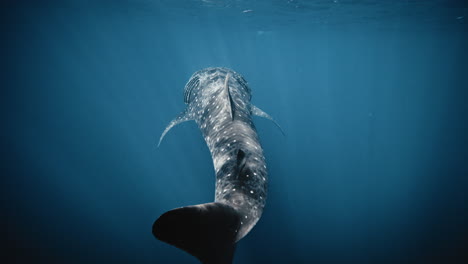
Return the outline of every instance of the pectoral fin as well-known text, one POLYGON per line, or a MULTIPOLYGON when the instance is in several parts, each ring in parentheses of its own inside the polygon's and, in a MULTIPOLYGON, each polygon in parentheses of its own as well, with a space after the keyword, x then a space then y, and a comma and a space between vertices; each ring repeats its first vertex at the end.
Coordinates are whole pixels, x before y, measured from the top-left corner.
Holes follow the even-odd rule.
POLYGON ((251 105, 251 110, 252 114, 257 116, 265 118, 271 120, 280 130, 284 137, 286 135, 278 123, 268 114, 259 108, 254 105, 251 105))
POLYGON ((159 140, 157 148, 158 147, 159 147, 164 137, 169 130, 173 127, 181 123, 192 120, 191 116, 186 112, 188 111, 184 111, 178 116, 170 122, 163 132, 159 140))

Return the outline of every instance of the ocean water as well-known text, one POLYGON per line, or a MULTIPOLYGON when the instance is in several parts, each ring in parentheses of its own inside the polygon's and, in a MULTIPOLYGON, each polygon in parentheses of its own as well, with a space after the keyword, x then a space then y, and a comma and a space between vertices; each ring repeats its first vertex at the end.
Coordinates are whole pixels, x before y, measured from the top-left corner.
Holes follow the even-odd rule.
POLYGON ((206 67, 221 66, 231 68, 243 75, 252 89, 252 102, 275 118, 285 131, 286 137, 269 120, 254 118, 264 150, 270 176, 268 201, 263 216, 253 230, 238 244, 234 260, 236 264, 285 263, 468 263, 468 131, 467 127, 468 51, 468 5, 465 1, 281 0, 263 1, 231 0, 152 0, 65 1, 5 1, 1 3, 2 51, 2 183, 1 187, 2 235, 7 252, 6 263, 199 263, 195 258, 176 248, 156 240, 151 233, 151 225, 160 214, 177 207, 214 201, 214 170, 209 152, 194 121, 172 128, 158 149, 156 143, 168 122, 184 109, 183 88, 192 73, 206 67))

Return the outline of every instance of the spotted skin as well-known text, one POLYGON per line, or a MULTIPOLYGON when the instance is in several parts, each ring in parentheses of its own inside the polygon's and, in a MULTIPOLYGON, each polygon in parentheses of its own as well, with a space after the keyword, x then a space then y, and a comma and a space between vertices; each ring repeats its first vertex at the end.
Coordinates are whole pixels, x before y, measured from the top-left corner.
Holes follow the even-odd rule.
POLYGON ((179 123, 189 120, 194 120, 200 129, 212 156, 216 177, 215 202, 223 203, 232 207, 239 213, 241 220, 240 226, 237 232, 236 241, 240 240, 250 231, 260 218, 264 207, 267 194, 267 169, 263 152, 255 127, 252 121, 252 114, 261 113, 265 117, 270 118, 267 114, 251 104, 251 91, 243 77, 231 69, 219 68, 207 68, 194 73, 186 85, 184 92, 184 100, 187 105, 186 110, 169 124, 161 137, 161 140, 170 128, 179 123))

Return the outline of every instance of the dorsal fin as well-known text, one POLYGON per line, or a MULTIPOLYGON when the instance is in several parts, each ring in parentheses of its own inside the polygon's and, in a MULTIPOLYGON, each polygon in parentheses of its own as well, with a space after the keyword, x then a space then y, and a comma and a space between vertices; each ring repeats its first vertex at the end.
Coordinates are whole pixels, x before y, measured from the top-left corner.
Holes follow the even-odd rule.
POLYGON ((185 111, 180 114, 170 122, 163 132, 159 140, 157 147, 159 147, 164 137, 169 130, 173 127, 183 122, 192 120, 191 116, 188 113, 186 109, 185 111))
POLYGON ((286 135, 278 123, 268 114, 259 108, 252 104, 251 107, 251 111, 252 115, 258 116, 261 117, 271 120, 280 130, 284 137, 286 135))
POLYGON ((235 109, 235 104, 232 99, 230 92, 229 86, 228 82, 229 83, 230 74, 228 73, 226 76, 224 84, 224 88, 226 92, 227 95, 228 107, 230 110, 230 116, 232 121, 234 120, 235 114, 234 107, 235 109))
POLYGON ((244 151, 240 149, 238 149, 237 156, 237 166, 239 171, 243 171, 241 170, 245 167, 246 161, 246 156, 244 151))

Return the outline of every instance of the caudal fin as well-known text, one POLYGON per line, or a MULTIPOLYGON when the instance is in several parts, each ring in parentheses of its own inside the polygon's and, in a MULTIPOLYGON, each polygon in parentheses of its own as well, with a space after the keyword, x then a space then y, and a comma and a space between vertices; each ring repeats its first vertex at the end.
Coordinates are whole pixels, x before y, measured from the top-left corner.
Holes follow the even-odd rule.
POLYGON ((153 224, 153 235, 158 239, 181 249, 198 258, 202 263, 209 264, 228 264, 232 263, 235 247, 235 239, 239 228, 240 218, 236 211, 231 206, 220 203, 215 202, 179 208, 169 211, 160 216, 153 224))

